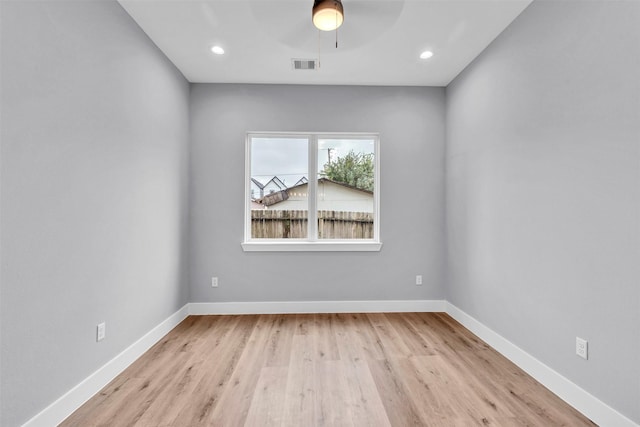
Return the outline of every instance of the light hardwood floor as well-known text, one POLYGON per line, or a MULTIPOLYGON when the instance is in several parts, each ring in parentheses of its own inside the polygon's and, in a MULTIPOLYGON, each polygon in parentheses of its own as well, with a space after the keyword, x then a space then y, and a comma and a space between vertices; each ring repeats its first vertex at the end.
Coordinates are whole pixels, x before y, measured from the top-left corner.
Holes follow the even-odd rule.
POLYGON ((396 313, 392 314, 327 314, 216 316, 190 316, 114 380, 67 419, 62 426, 303 426, 594 426, 588 420, 447 315, 440 313, 396 313))

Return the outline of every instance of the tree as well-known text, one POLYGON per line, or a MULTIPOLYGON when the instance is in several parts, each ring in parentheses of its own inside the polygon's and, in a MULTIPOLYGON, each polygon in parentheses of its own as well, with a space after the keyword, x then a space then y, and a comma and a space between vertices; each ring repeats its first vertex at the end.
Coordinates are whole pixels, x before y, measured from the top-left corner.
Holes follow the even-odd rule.
POLYGON ((370 191, 374 190, 374 153, 357 153, 352 150, 349 153, 332 161, 327 162, 320 173, 324 177, 328 178, 334 181, 344 183, 357 188, 370 191))

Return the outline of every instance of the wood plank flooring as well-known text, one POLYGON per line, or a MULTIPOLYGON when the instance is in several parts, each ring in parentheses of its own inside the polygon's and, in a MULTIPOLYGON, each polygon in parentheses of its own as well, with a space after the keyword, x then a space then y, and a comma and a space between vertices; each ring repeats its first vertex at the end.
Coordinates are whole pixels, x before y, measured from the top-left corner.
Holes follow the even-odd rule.
POLYGON ((447 315, 442 313, 326 314, 215 316, 190 316, 65 421, 61 426, 143 426, 147 427, 238 426, 460 426, 590 426, 594 424, 545 388, 447 315))

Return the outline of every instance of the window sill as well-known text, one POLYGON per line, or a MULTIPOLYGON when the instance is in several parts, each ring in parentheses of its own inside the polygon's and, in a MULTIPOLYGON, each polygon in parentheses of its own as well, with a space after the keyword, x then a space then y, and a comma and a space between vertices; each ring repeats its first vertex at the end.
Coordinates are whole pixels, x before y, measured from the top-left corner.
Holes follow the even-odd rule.
POLYGON ((379 252, 383 244, 379 242, 367 241, 354 242, 348 241, 315 242, 303 241, 288 242, 290 241, 264 242, 251 241, 242 243, 243 251, 248 252, 379 252))

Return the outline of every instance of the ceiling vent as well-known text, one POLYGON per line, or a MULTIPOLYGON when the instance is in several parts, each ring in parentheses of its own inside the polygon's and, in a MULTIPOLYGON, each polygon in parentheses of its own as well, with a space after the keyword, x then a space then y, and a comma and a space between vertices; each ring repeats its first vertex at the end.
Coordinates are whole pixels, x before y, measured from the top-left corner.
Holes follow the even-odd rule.
POLYGON ((296 70, 315 70, 319 67, 318 66, 317 60, 313 59, 292 59, 293 69, 296 70))

